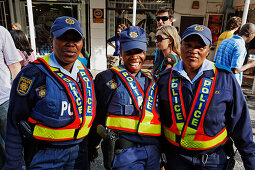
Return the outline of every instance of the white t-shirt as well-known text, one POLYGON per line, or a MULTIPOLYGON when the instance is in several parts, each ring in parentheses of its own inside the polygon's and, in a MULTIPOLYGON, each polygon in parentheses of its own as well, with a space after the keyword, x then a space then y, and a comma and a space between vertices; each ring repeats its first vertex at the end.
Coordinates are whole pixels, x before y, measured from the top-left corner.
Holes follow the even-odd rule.
POLYGON ((9 65, 16 63, 23 60, 21 56, 19 54, 16 48, 12 38, 8 30, 7 31, 4 27, 0 26, 0 104, 2 104, 9 99, 10 92, 11 86, 11 75, 8 66, 9 65))

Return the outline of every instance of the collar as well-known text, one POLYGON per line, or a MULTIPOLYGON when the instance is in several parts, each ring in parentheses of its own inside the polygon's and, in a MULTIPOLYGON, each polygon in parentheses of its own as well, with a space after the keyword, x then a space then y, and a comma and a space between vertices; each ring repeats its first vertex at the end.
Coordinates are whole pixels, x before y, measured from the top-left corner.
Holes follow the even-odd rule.
POLYGON ((242 36, 236 35, 235 35, 231 38, 238 39, 242 40, 245 45, 245 41, 242 36))
POLYGON ((52 67, 59 68, 62 73, 71 77, 75 80, 77 80, 77 75, 79 71, 78 67, 81 66, 77 60, 75 62, 71 71, 71 73, 69 72, 65 69, 58 63, 54 54, 55 53, 51 53, 49 59, 49 65, 52 67))
POLYGON ((179 77, 181 76, 185 78, 192 84, 203 75, 205 77, 214 77, 215 75, 213 69, 214 71, 214 67, 212 62, 206 59, 205 59, 197 74, 192 81, 190 79, 187 74, 183 68, 183 61, 181 61, 174 66, 173 69, 174 70, 180 74, 173 74, 174 77, 179 77))

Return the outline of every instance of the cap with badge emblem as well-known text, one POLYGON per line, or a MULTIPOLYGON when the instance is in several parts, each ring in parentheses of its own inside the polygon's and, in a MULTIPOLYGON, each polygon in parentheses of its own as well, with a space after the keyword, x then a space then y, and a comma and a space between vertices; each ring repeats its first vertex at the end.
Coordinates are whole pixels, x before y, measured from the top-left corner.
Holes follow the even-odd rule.
POLYGON ((121 31, 120 38, 121 47, 125 52, 134 49, 140 49, 144 51, 146 51, 147 47, 146 42, 146 33, 144 29, 140 27, 136 26, 131 26, 121 31))
POLYGON ((186 29, 182 36, 182 41, 186 38, 191 35, 195 35, 193 34, 199 35, 207 47, 208 46, 212 44, 212 35, 210 29, 205 26, 201 25, 198 25, 196 24, 191 26, 186 29))
POLYGON ((60 17, 55 20, 51 28, 50 32, 53 36, 58 37, 62 35, 67 31, 70 30, 74 30, 78 32, 82 38, 84 38, 83 33, 81 28, 81 24, 74 18, 66 16, 62 16, 64 17, 60 17))

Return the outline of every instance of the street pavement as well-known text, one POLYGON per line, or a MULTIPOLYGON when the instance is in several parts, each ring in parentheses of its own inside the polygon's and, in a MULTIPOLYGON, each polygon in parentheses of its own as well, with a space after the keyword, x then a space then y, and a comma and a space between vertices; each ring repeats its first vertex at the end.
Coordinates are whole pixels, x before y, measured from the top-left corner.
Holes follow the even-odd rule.
MULTIPOLYGON (((255 142, 255 95, 251 93, 252 89, 252 83, 250 83, 254 81, 246 81, 246 79, 245 78, 243 84, 242 89, 244 94, 246 98, 249 110, 252 123, 253 129, 253 138, 255 142)), ((100 148, 99 150, 99 156, 91 165, 91 170, 103 170, 103 158, 102 153, 100 148)), ((235 165, 234 170, 244 170, 243 162, 242 162, 240 154, 239 155, 238 151, 235 157, 236 162, 235 165)), ((96 74, 97 74, 101 71, 97 70, 91 70, 91 72, 94 78, 95 78, 96 74)))

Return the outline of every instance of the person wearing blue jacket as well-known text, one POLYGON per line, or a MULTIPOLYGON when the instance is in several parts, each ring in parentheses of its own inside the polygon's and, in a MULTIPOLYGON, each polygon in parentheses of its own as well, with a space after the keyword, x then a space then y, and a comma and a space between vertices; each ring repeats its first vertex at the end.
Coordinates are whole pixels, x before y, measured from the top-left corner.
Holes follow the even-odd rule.
POLYGON ((95 113, 95 98, 93 81, 90 73, 77 59, 80 53, 83 43, 83 35, 80 23, 75 19, 71 17, 60 17, 56 19, 51 28, 51 36, 53 48, 53 53, 40 58, 29 64, 22 70, 14 81, 11 92, 7 121, 6 142, 6 169, 21 169, 24 165, 23 159, 27 169, 89 169, 88 162, 87 138, 95 113), (23 147, 24 149, 24 158, 23 155, 23 147))
POLYGON ((216 169, 218 170, 225 169, 229 162, 227 155, 233 158, 234 154, 232 140, 241 155, 245 169, 255 169, 255 145, 253 138, 252 126, 246 101, 241 89, 237 81, 229 69, 221 65, 213 63, 206 59, 209 53, 212 42, 211 31, 206 27, 202 25, 192 25, 186 29, 182 37, 181 50, 182 61, 175 65, 172 69, 168 69, 160 74, 158 84, 159 92, 158 90, 160 114, 163 129, 164 143, 163 149, 166 155, 167 163, 165 166, 166 170, 173 169, 216 169))
MULTIPOLYGON (((120 38, 121 54, 123 58, 124 64, 104 71, 98 74, 95 79, 95 87, 97 102, 97 112, 94 123, 95 127, 100 124, 106 127, 109 132, 113 132, 118 135, 114 150, 115 153, 114 158, 111 162, 104 162, 104 165, 111 164, 106 169, 119 169, 123 170, 130 169, 145 169, 149 170, 154 169, 160 169, 159 137, 161 133, 161 125, 156 106, 156 101, 157 87, 155 81, 150 72, 141 70, 143 64, 146 57, 146 33, 144 29, 136 26, 131 26, 121 31, 120 38)), ((99 143, 101 138, 95 135, 98 142, 95 142, 95 145, 99 143)), ((103 154, 105 155, 107 151, 103 150, 103 154)), ((103 161, 106 161, 105 156, 103 161)), ((102 143, 102 148, 103 146, 104 140, 102 143)))

